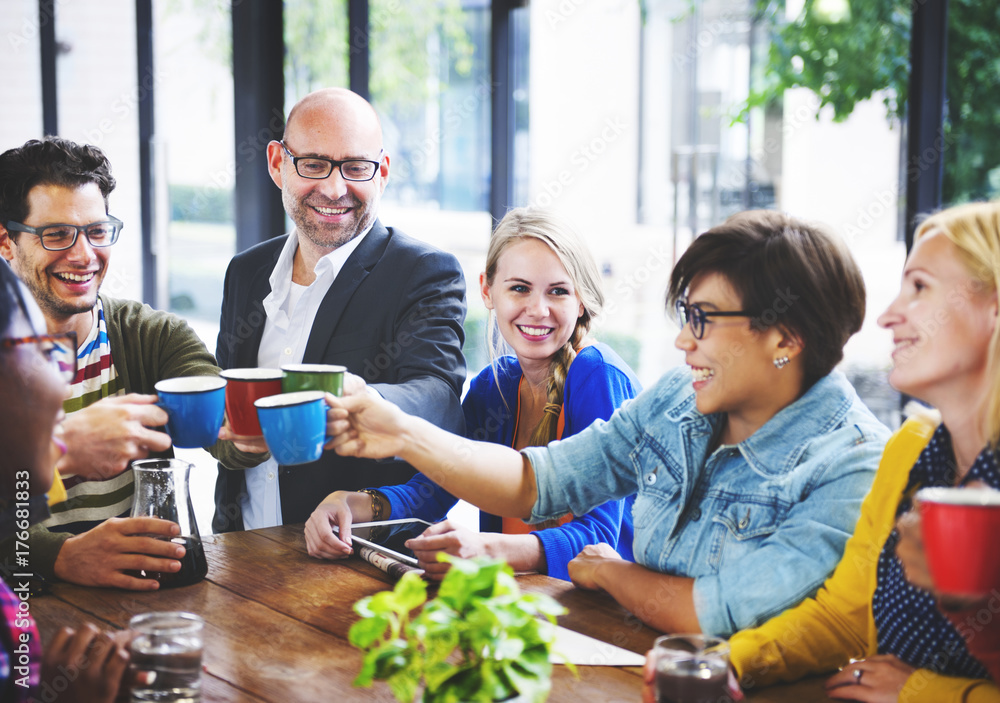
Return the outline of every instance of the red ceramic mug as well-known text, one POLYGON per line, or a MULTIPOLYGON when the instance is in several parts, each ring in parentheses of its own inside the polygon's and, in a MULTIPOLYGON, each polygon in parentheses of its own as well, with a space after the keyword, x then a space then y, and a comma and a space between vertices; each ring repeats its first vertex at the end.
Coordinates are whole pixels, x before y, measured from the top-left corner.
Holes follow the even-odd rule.
POLYGON ((919 490, 916 496, 922 523, 923 542, 928 564, 936 589, 947 594, 975 596, 983 595, 1000 586, 1000 554, 996 552, 995 540, 1000 531, 1000 491, 987 488, 956 488, 936 487, 919 490))
POLYGON ((281 369, 265 368, 235 368, 222 371, 219 375, 227 380, 225 404, 230 430, 240 436, 260 436, 262 432, 254 403, 258 399, 282 393, 282 373, 281 369))

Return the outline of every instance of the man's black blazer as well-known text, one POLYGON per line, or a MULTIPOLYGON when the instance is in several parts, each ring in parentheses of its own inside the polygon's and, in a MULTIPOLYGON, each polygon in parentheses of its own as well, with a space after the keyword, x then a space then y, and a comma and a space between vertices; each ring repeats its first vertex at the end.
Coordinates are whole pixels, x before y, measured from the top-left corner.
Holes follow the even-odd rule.
MULTIPOLYGON (((318 309, 302 363, 342 364, 399 407, 454 432, 464 432, 464 420, 460 398, 467 371, 461 349, 464 339, 463 323, 466 311, 464 278, 457 258, 377 222, 347 260, 318 309)), ((288 235, 284 235, 255 246, 233 258, 227 270, 216 354, 220 368, 256 367, 258 350, 265 323, 263 300, 270 292, 269 279, 288 235)), ((322 499, 335 490, 348 490, 406 482, 416 471, 409 465, 397 460, 381 461, 343 457, 327 450, 317 462, 279 469, 282 521, 286 524, 304 522, 322 499)), ((240 499, 246 490, 243 470, 226 469, 220 462, 215 494, 216 510, 212 526, 216 533, 243 529, 240 499)))

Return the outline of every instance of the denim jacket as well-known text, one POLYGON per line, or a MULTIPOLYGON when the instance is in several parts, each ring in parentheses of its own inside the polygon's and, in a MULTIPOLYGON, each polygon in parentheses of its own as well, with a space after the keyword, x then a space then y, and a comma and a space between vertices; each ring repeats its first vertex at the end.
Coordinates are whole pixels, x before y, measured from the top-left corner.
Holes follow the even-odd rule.
MULTIPOLYGON (((598 421, 579 434, 565 440, 523 450, 534 468, 538 490, 533 522, 572 512, 578 516, 609 500, 637 494, 633 510, 635 560, 650 570, 694 578, 694 602, 702 631, 723 636, 760 623, 813 594, 837 564, 859 516, 861 502, 870 487, 889 432, 862 403, 842 373, 834 372, 817 381, 802 397, 780 411, 750 437, 736 445, 722 445, 710 452, 713 435, 722 428, 723 414, 703 415, 696 408, 689 370, 682 367, 667 373, 656 385, 619 409, 608 422, 598 421)), ((646 608, 669 607, 669 593, 653 593, 646 608)))

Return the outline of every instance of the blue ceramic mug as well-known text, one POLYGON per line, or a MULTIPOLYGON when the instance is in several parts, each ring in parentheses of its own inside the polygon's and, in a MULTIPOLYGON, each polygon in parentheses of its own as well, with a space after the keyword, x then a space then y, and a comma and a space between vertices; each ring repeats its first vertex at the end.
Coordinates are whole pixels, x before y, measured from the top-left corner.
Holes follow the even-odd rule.
POLYGON ((325 401, 325 393, 321 391, 299 391, 260 398, 254 402, 263 434, 269 450, 279 465, 291 465, 309 463, 320 459, 326 439, 326 422, 328 406, 325 401))
POLYGON ((162 380, 154 385, 159 398, 158 405, 168 412, 167 430, 176 448, 202 448, 215 444, 224 419, 226 379, 215 376, 188 376, 162 380))

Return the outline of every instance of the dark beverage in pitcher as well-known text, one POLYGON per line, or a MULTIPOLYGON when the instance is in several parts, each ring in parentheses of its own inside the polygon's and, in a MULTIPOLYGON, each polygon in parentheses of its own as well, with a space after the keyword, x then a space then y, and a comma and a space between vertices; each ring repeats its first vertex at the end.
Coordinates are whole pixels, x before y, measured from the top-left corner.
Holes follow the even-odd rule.
POLYGON ((184 546, 186 550, 184 557, 180 558, 181 566, 180 571, 161 573, 157 575, 162 587, 175 587, 191 585, 200 581, 207 575, 208 568, 204 550, 201 539, 193 537, 176 537, 171 539, 172 542, 184 546))
MULTIPOLYGON (((130 572, 133 576, 158 580, 163 588, 192 585, 207 576, 207 563, 196 520, 188 486, 188 480, 191 464, 172 458, 133 461, 134 489, 132 509, 130 514, 132 518, 153 517, 174 522, 179 526, 181 535, 168 540, 185 547, 185 555, 180 559, 181 567, 178 572, 156 572, 148 571, 130 572)), ((165 539, 158 535, 148 535, 160 539, 165 539)))
POLYGON ((728 690, 728 672, 724 663, 717 667, 705 662, 689 661, 670 662, 670 667, 657 668, 656 677, 657 703, 732 703, 728 690))
POLYGON ((208 568, 204 550, 201 539, 193 537, 173 537, 170 541, 185 547, 186 553, 180 560, 182 566, 178 572, 129 571, 125 573, 140 578, 147 578, 157 580, 163 588, 178 587, 191 585, 200 581, 207 575, 208 568))

